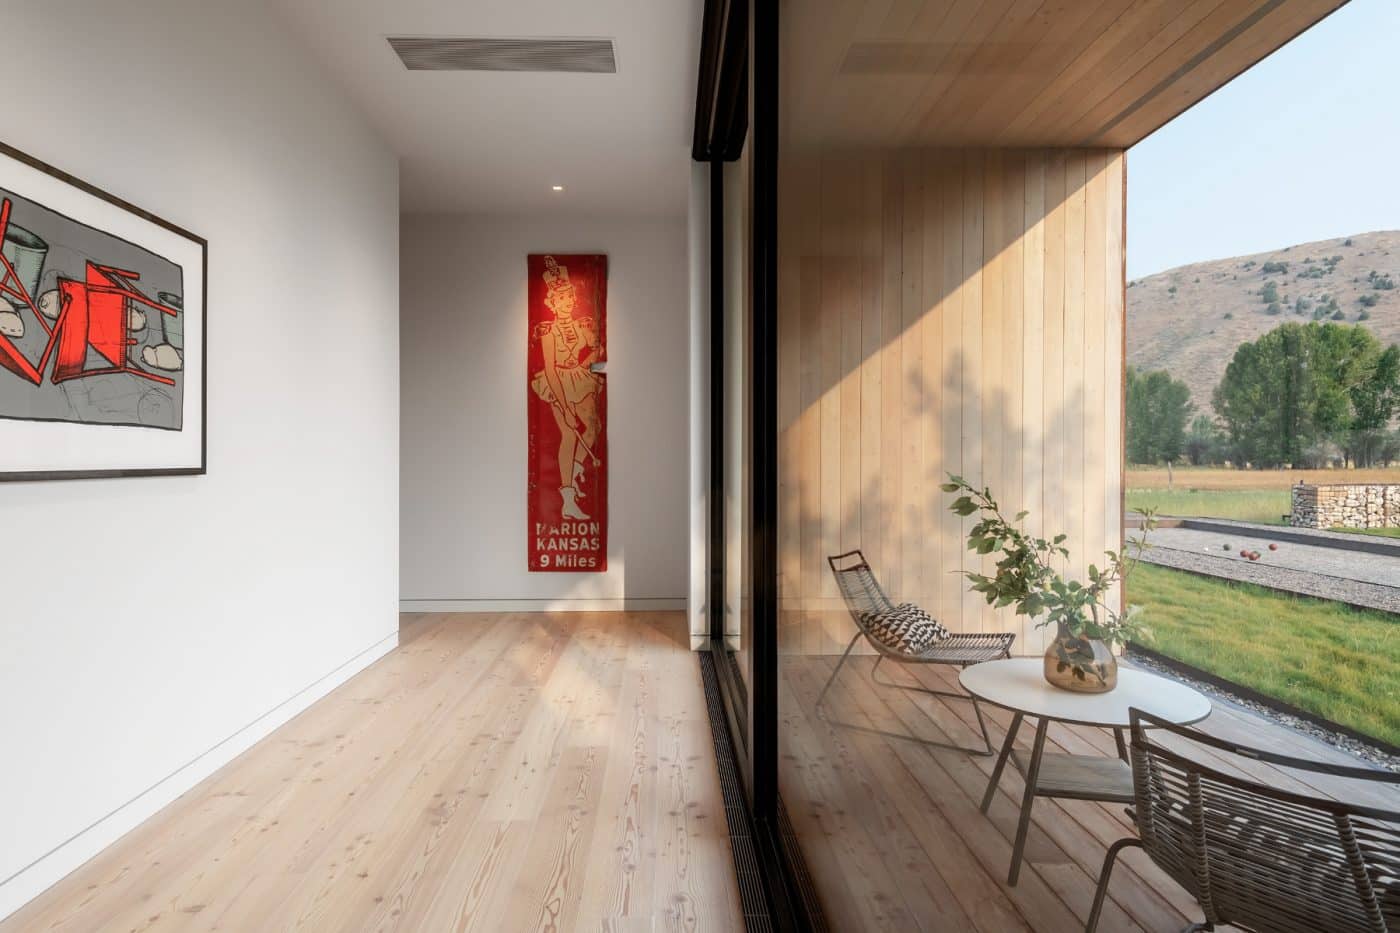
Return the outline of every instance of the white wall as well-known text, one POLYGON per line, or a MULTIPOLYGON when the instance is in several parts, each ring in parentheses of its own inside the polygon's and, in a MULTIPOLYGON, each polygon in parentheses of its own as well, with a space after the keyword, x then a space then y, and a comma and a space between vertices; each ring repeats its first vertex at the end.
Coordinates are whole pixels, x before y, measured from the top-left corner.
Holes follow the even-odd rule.
POLYGON ((209 239, 208 476, 0 485, 0 917, 9 912, 396 642, 398 394, 397 171, 396 160, 258 2, 7 0, 4 11, 5 85, 1 139, 209 239))
POLYGON ((421 610, 683 608, 688 590, 688 275, 686 221, 618 218, 577 219, 405 216, 402 233, 402 607, 421 610), (526 570, 526 256, 541 251, 606 253, 609 258, 608 309, 609 556, 606 574, 531 573, 526 570))

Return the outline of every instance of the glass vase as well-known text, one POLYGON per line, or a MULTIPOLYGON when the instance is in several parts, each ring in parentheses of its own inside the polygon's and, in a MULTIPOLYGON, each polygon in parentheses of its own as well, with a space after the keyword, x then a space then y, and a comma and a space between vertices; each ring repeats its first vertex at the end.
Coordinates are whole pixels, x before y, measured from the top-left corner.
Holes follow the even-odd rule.
POLYGON ((1044 677, 1051 685, 1070 691, 1084 693, 1106 693, 1116 688, 1118 677, 1118 663, 1110 648, 1101 640, 1073 636, 1063 624, 1058 624, 1056 636, 1047 649, 1044 658, 1044 677))

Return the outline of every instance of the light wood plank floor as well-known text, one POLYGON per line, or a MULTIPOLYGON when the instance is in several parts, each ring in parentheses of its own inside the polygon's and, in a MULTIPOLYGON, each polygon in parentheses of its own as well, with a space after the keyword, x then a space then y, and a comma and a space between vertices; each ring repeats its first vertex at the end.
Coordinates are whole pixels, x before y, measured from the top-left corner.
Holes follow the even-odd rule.
POLYGON ((405 618, 404 644, 221 770, 7 920, 0 931, 39 930, 405 930, 739 930, 742 922, 698 667, 681 613, 435 615, 405 618))
MULTIPOLYGON (((830 655, 782 657, 780 782, 786 805, 833 930, 1082 931, 1107 845, 1133 832, 1122 805, 1037 798, 1020 881, 1013 889, 1005 884, 1024 784, 1009 764, 988 816, 978 811, 994 760, 871 733, 872 729, 908 733, 927 740, 975 745, 975 719, 970 703, 871 685, 872 657, 854 657, 842 671, 819 716, 814 713, 816 696, 837 662, 830 655)), ((1138 850, 1129 849, 1115 869, 1100 931, 1176 931, 1202 918, 1194 903, 1138 850)), ((1298 733, 1277 726, 1237 706, 1218 704, 1201 728, 1232 740, 1297 756, 1356 764, 1356 760, 1298 733)), ((1400 808, 1400 794, 1394 788, 1310 775, 1305 786, 1293 775, 1258 762, 1242 762, 1240 770, 1287 787, 1400 808)), ((1110 731, 1053 724, 1048 733, 1047 751, 1115 755, 1110 731)), ((957 690, 955 668, 923 665, 912 674, 925 686, 957 690)), ((983 705, 995 748, 1003 742, 1011 714, 983 705)), ((1017 743, 1028 757, 1034 721, 1020 730, 1017 743)), ((890 672, 908 684, 910 675, 890 672)))

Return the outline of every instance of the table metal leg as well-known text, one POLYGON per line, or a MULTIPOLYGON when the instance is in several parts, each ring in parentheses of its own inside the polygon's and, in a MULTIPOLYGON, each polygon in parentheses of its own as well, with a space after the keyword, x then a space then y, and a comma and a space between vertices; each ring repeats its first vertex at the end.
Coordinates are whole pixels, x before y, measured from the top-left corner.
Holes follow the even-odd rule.
POLYGON ((1013 717, 1004 742, 990 778, 981 806, 981 812, 986 814, 993 799, 1006 763, 1010 755, 1020 725, 1023 719, 1023 713, 1017 712, 1013 717))
POLYGON ((1122 729, 1113 729, 1114 733, 1118 756, 1125 762, 1129 761, 1128 751, 1125 741, 1124 734, 1122 729))
POLYGON ((1010 871, 1008 877, 1008 886, 1014 886, 1017 882, 1030 822, 1034 798, 1036 794, 1039 768, 1043 754, 1049 720, 1042 716, 1038 721, 1031 757, 1025 775, 1025 786, 1021 812, 1013 849, 1010 871))

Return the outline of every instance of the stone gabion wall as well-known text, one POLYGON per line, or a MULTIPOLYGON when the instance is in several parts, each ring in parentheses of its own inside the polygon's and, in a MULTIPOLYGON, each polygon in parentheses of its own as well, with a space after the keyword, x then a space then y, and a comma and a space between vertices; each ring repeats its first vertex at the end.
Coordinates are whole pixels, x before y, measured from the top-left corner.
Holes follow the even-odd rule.
POLYGON ((1292 508, 1289 524, 1297 527, 1318 528, 1383 528, 1400 527, 1400 484, 1344 484, 1312 485, 1300 484, 1292 487, 1292 508))

